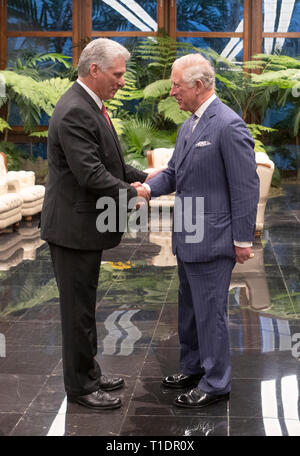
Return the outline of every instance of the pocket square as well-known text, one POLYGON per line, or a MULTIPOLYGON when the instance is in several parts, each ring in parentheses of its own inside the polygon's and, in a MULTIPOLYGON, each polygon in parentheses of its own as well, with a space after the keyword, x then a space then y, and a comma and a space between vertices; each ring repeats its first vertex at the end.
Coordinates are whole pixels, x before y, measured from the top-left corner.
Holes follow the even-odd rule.
POLYGON ((198 142, 195 146, 196 147, 202 147, 206 146, 211 145, 211 142, 207 141, 202 141, 198 142))

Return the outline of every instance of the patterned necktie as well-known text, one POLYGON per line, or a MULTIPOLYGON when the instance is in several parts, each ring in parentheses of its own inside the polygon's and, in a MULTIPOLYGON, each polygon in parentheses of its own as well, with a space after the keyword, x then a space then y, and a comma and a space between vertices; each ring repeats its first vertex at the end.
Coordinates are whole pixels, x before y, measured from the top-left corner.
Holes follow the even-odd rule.
POLYGON ((105 106, 103 102, 102 107, 102 112, 106 119, 110 127, 111 127, 111 122, 109 117, 105 106))

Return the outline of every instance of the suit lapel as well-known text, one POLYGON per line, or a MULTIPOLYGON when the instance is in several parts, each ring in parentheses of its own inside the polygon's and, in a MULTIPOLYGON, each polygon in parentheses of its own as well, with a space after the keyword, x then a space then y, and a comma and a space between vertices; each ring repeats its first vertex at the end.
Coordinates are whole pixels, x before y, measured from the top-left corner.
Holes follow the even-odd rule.
POLYGON ((188 127, 182 131, 181 138, 178 140, 182 143, 178 146, 182 148, 182 152, 179 155, 179 159, 177 165, 177 169, 179 168, 199 138, 201 138, 203 134, 210 126, 211 120, 216 114, 217 106, 220 100, 215 99, 208 107, 203 114, 199 120, 192 133, 189 136, 188 127))
POLYGON ((117 134, 113 125, 110 127, 102 112, 97 104, 84 88, 79 85, 76 81, 72 87, 72 88, 78 93, 86 99, 93 109, 98 117, 101 117, 101 119, 105 129, 105 133, 110 134, 113 139, 115 143, 123 168, 125 166, 122 152, 121 148, 117 134))

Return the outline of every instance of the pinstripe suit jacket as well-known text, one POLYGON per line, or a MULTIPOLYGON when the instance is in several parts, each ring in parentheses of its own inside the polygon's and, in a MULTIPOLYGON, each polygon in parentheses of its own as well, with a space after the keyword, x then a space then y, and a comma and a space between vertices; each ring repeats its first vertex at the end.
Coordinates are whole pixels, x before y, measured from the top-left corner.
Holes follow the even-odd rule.
MULTIPOLYGON (((217 98, 206 109, 192 133, 189 126, 189 119, 182 125, 178 133, 174 154, 168 164, 168 168, 149 182, 152 197, 170 193, 176 191, 175 206, 174 212, 177 222, 180 211, 176 210, 182 206, 182 230, 177 232, 173 229, 173 240, 172 245, 173 253, 178 255, 183 261, 192 262, 211 261, 218 257, 235 257, 233 240, 238 241, 252 241, 255 234, 256 217, 259 194, 259 180, 256 170, 256 165, 253 147, 254 142, 243 120, 217 98), (203 239, 199 242, 190 242, 191 236, 191 223, 196 226, 203 224, 204 232, 203 239), (196 197, 204 197, 204 217, 199 217, 199 209, 196 205, 196 197)), ((180 230, 180 222, 175 229, 180 230)))

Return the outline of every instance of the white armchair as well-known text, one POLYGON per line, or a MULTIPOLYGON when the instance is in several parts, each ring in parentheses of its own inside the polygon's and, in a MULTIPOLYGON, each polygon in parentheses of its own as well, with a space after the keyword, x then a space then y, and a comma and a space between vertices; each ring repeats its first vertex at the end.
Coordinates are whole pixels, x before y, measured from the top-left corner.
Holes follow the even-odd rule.
POLYGON ((21 212, 23 201, 22 197, 17 193, 8 193, 8 185, 6 179, 0 177, 0 230, 4 229, 19 222, 22 218, 22 212, 21 212))
MULTIPOLYGON (((147 151, 147 157, 148 167, 144 172, 150 172, 154 170, 166 167, 174 151, 174 148, 159 148, 147 151)), ((150 207, 174 207, 174 199, 175 193, 173 193, 169 195, 163 195, 154 199, 151 199, 149 203, 150 207)))
POLYGON ((256 156, 257 169, 257 173, 259 177, 260 181, 260 193, 258 206, 257 210, 256 229, 256 237, 260 237, 264 226, 264 217, 266 205, 271 184, 274 171, 274 164, 264 152, 258 152, 254 155, 256 156))
POLYGON ((21 196, 23 201, 22 208, 22 217, 25 217, 30 220, 33 215, 41 211, 45 192, 45 187, 42 185, 35 185, 35 173, 32 171, 8 171, 7 166, 6 157, 4 153, 0 152, 0 177, 5 178, 8 185, 8 191, 11 192, 17 193, 21 196))

